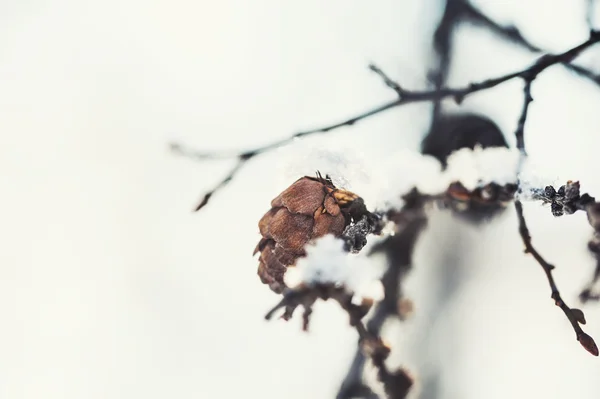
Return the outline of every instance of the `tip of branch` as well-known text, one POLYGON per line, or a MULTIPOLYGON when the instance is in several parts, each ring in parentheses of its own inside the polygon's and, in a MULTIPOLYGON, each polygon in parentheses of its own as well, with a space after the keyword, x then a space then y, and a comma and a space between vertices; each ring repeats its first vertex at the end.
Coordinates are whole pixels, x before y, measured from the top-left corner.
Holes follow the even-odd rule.
POLYGON ((590 353, 595 356, 599 356, 599 351, 597 346, 592 337, 587 334, 583 332, 581 332, 578 336, 578 340, 583 347, 590 353))
POLYGON ((211 192, 210 192, 206 194, 205 195, 199 204, 195 207, 194 212, 196 212, 203 208, 209 201, 213 193, 211 192))
POLYGON ((171 152, 180 153, 182 152, 182 147, 180 143, 175 142, 171 142, 169 145, 169 149, 171 152))

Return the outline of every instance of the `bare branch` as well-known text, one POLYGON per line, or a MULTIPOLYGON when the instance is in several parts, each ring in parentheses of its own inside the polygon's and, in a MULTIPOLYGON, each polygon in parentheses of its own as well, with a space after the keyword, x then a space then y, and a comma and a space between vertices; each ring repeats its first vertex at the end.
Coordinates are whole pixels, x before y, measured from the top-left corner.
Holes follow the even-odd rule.
POLYGON ((194 211, 197 211, 203 208, 209 201, 213 194, 228 184, 238 172, 245 162, 241 157, 230 171, 215 187, 205 194, 199 204, 195 207, 194 211))
POLYGON ((467 0, 460 0, 462 7, 462 17, 471 22, 480 24, 495 34, 511 42, 511 43, 519 45, 533 52, 541 52, 541 49, 527 41, 518 29, 514 26, 502 26, 497 23, 484 14, 467 0))
POLYGON ((556 306, 560 307, 571 324, 577 339, 584 348, 594 356, 598 356, 598 349, 593 339, 582 330, 580 324, 586 323, 582 310, 571 308, 562 299, 552 274, 552 271, 555 267, 546 261, 537 251, 532 244, 531 237, 524 217, 522 204, 519 200, 515 200, 515 207, 519 222, 519 232, 525 247, 525 252, 531 254, 534 258, 542 267, 546 275, 551 291, 551 297, 555 302, 556 306))
POLYGON ((593 254, 596 259, 595 271, 591 280, 579 295, 580 300, 584 302, 592 300, 596 301, 600 300, 600 293, 594 291, 595 286, 600 279, 600 203, 596 202, 595 198, 588 194, 580 194, 580 185, 578 181, 569 181, 556 190, 553 186, 547 186, 543 189, 537 189, 533 191, 532 199, 541 201, 546 204, 550 204, 551 211, 555 217, 559 217, 565 214, 573 214, 579 211, 585 212, 587 216, 587 220, 594 231, 591 239, 588 243, 588 250, 593 254))
POLYGON ((533 99, 531 93, 531 86, 533 79, 525 78, 524 93, 524 98, 522 110, 518 122, 517 128, 515 132, 517 149, 520 150, 522 157, 527 155, 525 148, 524 133, 524 129, 526 121, 528 114, 529 106, 533 99))
MULTIPOLYGON (((479 24, 501 37, 532 52, 541 52, 542 50, 525 39, 518 29, 513 26, 502 26, 488 17, 466 0, 459 0, 462 4, 461 8, 462 12, 461 16, 468 21, 479 24)), ((561 62, 562 65, 569 70, 597 84, 600 84, 600 75, 592 72, 585 68, 566 62, 561 62)), ((593 30, 591 23, 592 7, 593 0, 588 0, 588 10, 587 17, 590 30, 593 30)))
MULTIPOLYGON (((365 355, 370 358, 377 371, 379 380, 383 383, 386 393, 390 399, 401 399, 405 398, 413 384, 413 380, 404 369, 390 371, 385 363, 391 349, 385 345, 379 336, 368 331, 362 320, 369 308, 362 305, 356 305, 352 303, 352 296, 342 288, 322 284, 303 288, 296 290, 289 290, 285 292, 282 300, 265 316, 267 320, 271 319, 277 310, 284 308, 291 308, 292 312, 283 315, 291 317, 293 310, 301 304, 304 308, 303 320, 304 318, 303 328, 307 331, 310 316, 314 302, 318 299, 326 300, 331 299, 335 300, 349 316, 350 325, 355 328, 359 336, 359 346, 365 355)), ((373 396, 373 392, 365 386, 361 393, 373 396)))
POLYGON ((388 75, 377 66, 373 64, 369 64, 368 68, 375 73, 383 80, 386 85, 387 86, 396 92, 400 98, 405 95, 405 92, 398 83, 393 80, 387 76, 388 75))
MULTIPOLYGON (((393 317, 402 318, 398 308, 401 292, 401 280, 411 267, 413 249, 419 236, 426 224, 426 216, 424 210, 424 204, 434 198, 423 196, 415 190, 404 196, 406 204, 400 212, 389 212, 388 217, 397 225, 395 234, 388 237, 372 249, 371 253, 385 252, 388 258, 386 270, 381 280, 384 290, 384 299, 377 303, 372 316, 367 323, 367 330, 373 335, 378 336, 386 320, 393 317)), ((367 359, 360 345, 356 351, 354 358, 337 394, 336 399, 347 399, 357 397, 368 397, 373 394, 363 381, 363 374, 367 359)))

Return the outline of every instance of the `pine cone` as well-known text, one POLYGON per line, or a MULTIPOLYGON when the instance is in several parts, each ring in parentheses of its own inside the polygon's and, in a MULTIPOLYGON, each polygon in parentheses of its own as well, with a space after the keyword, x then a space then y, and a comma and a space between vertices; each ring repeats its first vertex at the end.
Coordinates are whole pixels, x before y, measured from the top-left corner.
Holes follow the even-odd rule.
POLYGON ((259 220, 259 228, 262 238, 254 250, 254 254, 260 252, 258 272, 262 282, 268 285, 275 293, 281 293, 285 287, 283 276, 288 266, 293 265, 299 257, 305 256, 304 246, 311 240, 328 234, 332 234, 337 237, 341 236, 345 229, 357 215, 366 212, 362 198, 351 192, 336 188, 329 178, 322 178, 319 173, 316 178, 306 176, 299 179, 278 196, 271 201, 271 209, 259 220))

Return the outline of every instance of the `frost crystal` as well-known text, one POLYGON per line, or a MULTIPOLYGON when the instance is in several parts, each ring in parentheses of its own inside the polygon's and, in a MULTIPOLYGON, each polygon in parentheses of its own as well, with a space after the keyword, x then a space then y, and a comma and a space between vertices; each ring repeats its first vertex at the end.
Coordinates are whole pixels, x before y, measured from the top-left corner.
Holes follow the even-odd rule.
POLYGON ((326 235, 309 244, 305 248, 308 256, 298 259, 296 266, 289 266, 284 276, 285 284, 292 289, 304 285, 309 286, 319 284, 329 284, 345 288, 356 296, 376 300, 383 299, 383 289, 379 280, 380 275, 375 268, 364 256, 351 254, 343 250, 344 241, 331 235, 326 235))

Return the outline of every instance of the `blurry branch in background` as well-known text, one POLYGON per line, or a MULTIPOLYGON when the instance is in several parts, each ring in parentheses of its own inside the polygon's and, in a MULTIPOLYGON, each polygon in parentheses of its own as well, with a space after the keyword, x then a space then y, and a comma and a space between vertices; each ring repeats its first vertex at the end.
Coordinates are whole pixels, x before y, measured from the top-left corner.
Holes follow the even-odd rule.
POLYGON ((542 50, 536 46, 528 42, 521 33, 515 26, 501 26, 484 14, 467 0, 457 0, 460 5, 461 12, 460 16, 464 20, 475 24, 479 24, 485 28, 514 44, 521 46, 533 52, 541 52, 542 50))
POLYGON ((594 25, 594 19, 595 7, 597 6, 596 1, 597 0, 586 0, 586 20, 588 27, 588 29, 592 31, 596 29, 594 25))
MULTIPOLYGON (((500 37, 505 39, 514 44, 533 52, 541 52, 542 50, 525 39, 518 29, 513 26, 502 26, 497 23, 484 14, 466 0, 456 0, 460 3, 461 11, 460 17, 466 21, 481 25, 500 37)), ((587 69, 573 64, 568 61, 562 61, 561 64, 568 69, 582 77, 600 85, 600 74, 597 74, 587 69)), ((594 31, 591 21, 593 9, 593 1, 588 0, 588 11, 587 18, 590 31, 594 31)))
MULTIPOLYGON (((379 336, 385 323, 392 318, 402 320, 410 314, 411 302, 402 295, 402 280, 411 268, 413 251, 417 241, 427 222, 424 206, 425 202, 416 190, 404 195, 405 207, 399 212, 391 212, 386 216, 395 223, 394 234, 389 236, 372 249, 372 253, 383 253, 386 257, 386 268, 381 281, 384 289, 384 299, 378 303, 367 325, 369 332, 379 336)), ((428 74, 429 79, 433 84, 434 91, 439 92, 445 85, 449 70, 453 39, 453 32, 458 23, 460 7, 456 7, 461 0, 447 0, 442 16, 434 33, 433 42, 436 57, 435 66, 428 74)), ((376 397, 365 383, 363 377, 366 364, 366 359, 360 346, 357 351, 335 399, 347 399, 357 397, 376 397)), ((442 97, 433 99, 431 127, 428 137, 430 142, 435 142, 434 146, 423 146, 442 148, 443 152, 452 152, 448 147, 453 147, 447 139, 439 140, 438 133, 442 133, 439 127, 442 117, 442 97)), ((403 89, 374 64, 369 68, 379 75, 387 86, 394 90, 401 99, 403 95, 403 89)), ((446 158, 437 157, 443 164, 446 158)))
MULTIPOLYGON (((384 297, 376 306, 372 316, 367 323, 367 331, 374 336, 379 336, 384 323, 390 318, 395 317, 403 320, 407 315, 402 305, 401 280, 410 269, 412 261, 412 252, 419 236, 426 225, 427 221, 424 207, 428 199, 420 195, 418 191, 414 190, 403 197, 405 204, 402 210, 388 213, 387 217, 395 223, 395 233, 373 247, 370 254, 385 253, 387 260, 387 267, 381 279, 384 291, 384 297)), ((368 386, 363 382, 363 375, 367 359, 360 345, 357 349, 349 369, 342 383, 336 398, 341 399, 356 397, 368 397, 373 394, 368 386)))
MULTIPOLYGON (((199 152, 192 150, 181 144, 175 143, 171 144, 171 149, 177 154, 190 158, 198 160, 227 159, 236 159, 237 163, 227 176, 218 183, 215 187, 205 194, 195 209, 197 211, 203 208, 214 194, 224 187, 230 182, 245 163, 256 156, 260 155, 290 143, 295 139, 319 133, 326 133, 345 126, 351 126, 357 122, 390 109, 407 104, 428 101, 436 101, 449 97, 454 99, 457 103, 461 103, 468 95, 494 87, 516 78, 521 78, 527 81, 533 81, 542 71, 556 64, 570 62, 584 50, 600 41, 600 32, 592 31, 589 38, 584 42, 565 52, 558 54, 547 54, 542 56, 535 62, 527 68, 498 77, 478 82, 472 83, 465 87, 459 88, 442 88, 429 91, 407 90, 397 83, 393 82, 393 90, 399 95, 397 99, 376 107, 352 118, 330 125, 323 127, 296 133, 288 137, 263 146, 239 153, 231 152, 199 152)), ((389 88, 392 82, 377 66, 369 66, 374 71, 380 76, 386 76, 384 82, 389 88)))
MULTIPOLYGON (((308 330, 313 305, 317 299, 327 300, 334 299, 348 315, 350 324, 356 329, 359 337, 359 346, 362 353, 370 359, 377 371, 378 379, 383 385, 387 395, 391 399, 400 399, 405 398, 413 384, 413 378, 402 368, 394 371, 389 370, 385 362, 390 353, 390 349, 379 336, 370 332, 365 326, 362 319, 370 307, 370 302, 366 306, 353 304, 353 295, 348 293, 343 287, 339 288, 329 284, 318 284, 297 290, 289 290, 285 292, 281 302, 268 312, 265 318, 269 321, 279 309, 286 308, 285 318, 291 317, 294 309, 300 305, 304 306, 303 321, 303 329, 308 330)), ((356 393, 360 396, 369 397, 375 394, 365 385, 362 391, 356 393)))

